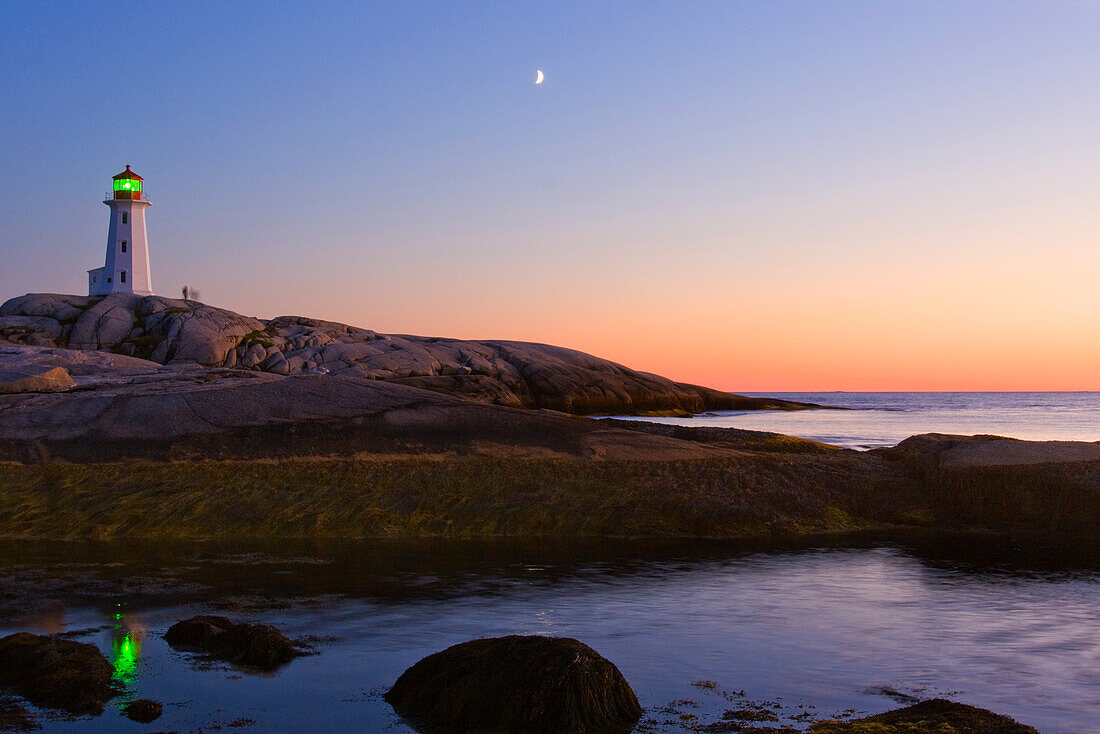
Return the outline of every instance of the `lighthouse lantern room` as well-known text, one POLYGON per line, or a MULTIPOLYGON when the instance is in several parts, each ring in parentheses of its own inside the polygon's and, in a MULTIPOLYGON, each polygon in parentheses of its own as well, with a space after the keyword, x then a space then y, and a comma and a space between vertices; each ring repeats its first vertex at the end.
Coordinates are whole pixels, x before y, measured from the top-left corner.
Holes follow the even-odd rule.
POLYGON ((113 187, 104 202, 111 210, 108 231, 105 266, 88 271, 89 295, 103 295, 119 292, 153 296, 145 219, 145 211, 152 203, 144 199, 143 179, 126 165, 126 170, 113 177, 113 187))

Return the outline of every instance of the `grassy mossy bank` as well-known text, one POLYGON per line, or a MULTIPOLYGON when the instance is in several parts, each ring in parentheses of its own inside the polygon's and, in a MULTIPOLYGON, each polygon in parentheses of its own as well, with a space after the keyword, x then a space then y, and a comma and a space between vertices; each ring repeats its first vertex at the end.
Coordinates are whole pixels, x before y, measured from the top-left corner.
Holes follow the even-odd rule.
POLYGON ((92 466, 61 463, 0 465, 0 535, 11 538, 137 538, 595 536, 677 536, 746 538, 854 529, 910 521, 922 515, 922 498, 917 485, 885 461, 852 452, 835 451, 828 454, 747 454, 742 456, 676 461, 581 461, 555 458, 417 457, 386 460, 307 459, 245 462, 133 462, 92 466))
POLYGON ((951 469, 925 479, 930 504, 950 511, 950 515, 957 524, 1017 532, 1057 533, 1073 536, 1095 533, 1100 523, 1100 462, 1071 462, 1058 464, 970 467, 951 469))

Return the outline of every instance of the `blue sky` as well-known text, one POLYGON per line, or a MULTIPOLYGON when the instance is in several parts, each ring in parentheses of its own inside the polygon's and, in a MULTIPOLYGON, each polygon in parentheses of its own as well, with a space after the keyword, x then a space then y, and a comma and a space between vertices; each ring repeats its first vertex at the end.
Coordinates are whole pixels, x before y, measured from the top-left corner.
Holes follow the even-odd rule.
POLYGON ((173 296, 188 282, 210 303, 257 315, 309 314, 387 331, 555 341, 680 377, 761 389, 849 386, 947 387, 958 359, 970 365, 957 384, 971 387, 1014 354, 1046 348, 1073 371, 1037 363, 986 381, 995 386, 1076 385, 1100 363, 1100 352, 1070 344, 1100 315, 1090 284, 1100 272, 1095 211, 1100 160, 1100 5, 1086 2, 731 0, 725 2, 329 3, 130 3, 4 4, 0 10, 0 129, 3 133, 0 300, 29 291, 85 292, 85 270, 102 264, 108 210, 98 201, 126 162, 146 178, 154 288, 173 296), (913 335, 865 354, 859 345, 891 328, 913 335), (918 375, 905 366, 931 355, 941 360, 918 375), (928 319, 952 320, 951 333, 937 334, 928 319), (536 67, 546 71, 546 84, 533 86, 536 67))

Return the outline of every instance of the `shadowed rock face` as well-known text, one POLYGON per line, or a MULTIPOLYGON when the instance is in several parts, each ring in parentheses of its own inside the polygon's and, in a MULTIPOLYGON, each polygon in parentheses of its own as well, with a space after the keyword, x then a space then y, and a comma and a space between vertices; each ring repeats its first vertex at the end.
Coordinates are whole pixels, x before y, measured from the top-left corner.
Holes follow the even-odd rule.
POLYGON ((512 636, 464 642, 424 658, 402 674, 384 698, 420 732, 469 732, 523 734, 625 734, 633 729, 643 712, 634 693, 617 668, 591 648, 574 639, 531 636, 512 636))
POLYGON ((847 722, 828 722, 815 725, 809 730, 817 734, 938 734, 943 731, 958 734, 1039 734, 1035 728, 1023 725, 1008 717, 983 709, 942 699, 931 699, 911 706, 847 722))
POLYGON ((698 412, 715 409, 798 408, 807 406, 778 400, 748 398, 673 381, 573 350, 543 344, 509 341, 474 341, 385 334, 333 322, 290 316, 263 321, 193 301, 117 294, 104 297, 84 297, 48 294, 29 294, 0 305, 0 340, 21 345, 107 351, 169 365, 185 364, 250 370, 282 375, 316 372, 397 382, 478 401, 516 407, 553 409, 576 414, 635 413, 650 411, 698 412))
POLYGON ((28 633, 16 633, 0 639, 0 683, 35 705, 62 709, 75 714, 101 713, 107 701, 119 693, 112 683, 113 668, 94 645, 28 633))
POLYGON ((292 642, 277 629, 271 625, 249 623, 235 624, 226 618, 218 616, 199 615, 172 625, 164 636, 166 640, 173 648, 205 652, 218 659, 244 666, 266 669, 273 669, 288 662, 300 654, 292 642))

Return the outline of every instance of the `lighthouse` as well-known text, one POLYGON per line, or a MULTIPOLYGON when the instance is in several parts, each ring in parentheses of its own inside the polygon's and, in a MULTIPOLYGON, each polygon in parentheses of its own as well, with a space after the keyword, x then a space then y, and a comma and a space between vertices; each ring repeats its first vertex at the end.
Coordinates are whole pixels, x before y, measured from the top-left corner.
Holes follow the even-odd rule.
POLYGON ((105 295, 118 292, 153 296, 145 217, 145 210, 152 204, 143 197, 143 179, 126 165, 126 170, 113 177, 113 189, 107 193, 104 203, 110 207, 105 266, 88 271, 89 295, 105 295))

